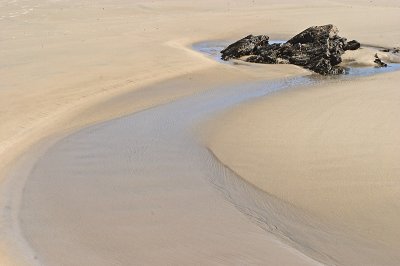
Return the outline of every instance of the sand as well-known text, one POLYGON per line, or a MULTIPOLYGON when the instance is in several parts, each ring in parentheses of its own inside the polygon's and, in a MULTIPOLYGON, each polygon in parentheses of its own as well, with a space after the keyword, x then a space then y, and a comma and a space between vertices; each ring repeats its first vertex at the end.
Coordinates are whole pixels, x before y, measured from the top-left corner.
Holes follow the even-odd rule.
MULTIPOLYGON (((397 178, 399 171, 397 160, 400 154, 399 145, 398 108, 399 92, 396 84, 399 80, 398 73, 392 73, 358 80, 295 90, 276 94, 236 108, 212 122, 207 143, 216 156, 225 164, 239 175, 261 189, 303 211, 303 215, 322 222, 326 226, 338 228, 346 235, 338 235, 336 231, 324 228, 314 233, 319 237, 330 233, 330 238, 323 243, 319 243, 312 240, 302 243, 333 257, 342 265, 395 265, 399 264, 400 236, 400 222, 398 198, 400 186, 397 178), (357 249, 362 247, 363 241, 365 246, 374 250, 374 252, 362 252, 360 257, 357 249), (330 247, 329 242, 341 243, 335 250, 330 247)), ((297 235, 293 230, 288 233, 297 235)))
MULTIPOLYGON (((60 136, 87 125, 169 102, 226 82, 240 82, 256 79, 269 79, 305 73, 294 67, 271 67, 265 71, 221 65, 188 49, 192 43, 207 39, 235 39, 249 33, 268 33, 272 38, 283 39, 310 25, 332 23, 337 25, 343 34, 367 43, 391 47, 398 46, 400 34, 397 30, 399 4, 395 1, 301 1, 227 1, 129 1, 34 1, 13 1, 0 3, 0 23, 1 31, 0 48, 2 61, 0 67, 0 176, 0 182, 5 183, 8 170, 22 154, 34 144, 54 134, 60 136), (184 87, 178 82, 168 87, 156 87, 152 91, 150 85, 169 78, 179 77, 194 81, 184 87)), ((18 205, 8 205, 9 193, 3 192, 1 196, 1 228, 0 258, 1 264, 13 264, 18 262, 18 247, 13 248, 14 234, 10 234, 9 213, 18 210, 18 205)))
MULTIPOLYGON (((232 183, 235 178, 222 166, 216 162, 205 146, 200 146, 190 129, 198 121, 212 113, 240 101, 254 90, 254 97, 265 90, 263 82, 250 89, 248 85, 235 87, 231 85, 216 88, 133 114, 82 129, 41 147, 44 152, 26 156, 36 158, 34 165, 28 163, 17 168, 26 170, 30 168, 24 189, 19 215, 21 231, 35 252, 35 261, 40 265, 161 265, 250 265, 320 265, 314 260, 278 241, 275 236, 266 232, 242 213, 225 195, 231 191, 216 187, 220 179, 227 179, 226 183, 232 183)), ((253 199, 253 193, 242 194, 241 199, 253 199)), ((172 81, 159 86, 166 88, 176 82, 172 81)), ((238 179, 238 187, 244 187, 238 179)), ((16 176, 25 175, 17 171, 16 176)))
MULTIPOLYGON (((400 261, 400 222, 398 198, 400 185, 396 177, 400 174, 397 163, 400 153, 398 119, 399 115, 398 102, 400 95, 397 84, 400 80, 397 72, 376 76, 283 92, 238 106, 214 119, 205 131, 206 143, 218 159, 238 175, 266 192, 270 195, 290 204, 293 208, 302 212, 306 220, 311 218, 313 222, 298 222, 304 226, 315 226, 314 222, 319 221, 325 226, 314 232, 307 232, 309 240, 296 229, 288 229, 287 235, 293 236, 293 245, 308 246, 311 250, 303 250, 316 257, 327 255, 336 260, 332 262, 342 265, 398 265, 400 261), (322 244, 317 240, 330 235, 322 244), (315 234, 317 238, 313 239, 309 234, 315 234), (335 242, 340 244, 334 249, 335 242)), ((367 59, 372 52, 367 48, 344 56, 349 63, 357 57, 357 65, 370 65, 367 59)), ((271 225, 286 227, 285 222, 272 221, 271 225)), ((386 29, 389 33, 396 29, 394 25, 386 29)))

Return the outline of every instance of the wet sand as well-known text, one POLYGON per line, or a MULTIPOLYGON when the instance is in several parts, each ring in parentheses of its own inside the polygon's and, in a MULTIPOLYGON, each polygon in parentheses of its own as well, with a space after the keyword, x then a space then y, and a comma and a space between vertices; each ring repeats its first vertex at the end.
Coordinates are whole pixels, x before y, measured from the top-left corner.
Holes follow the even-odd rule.
POLYGON ((297 218, 297 225, 303 229, 287 226, 288 220, 277 220, 270 222, 280 228, 281 226, 296 244, 309 250, 304 251, 319 257, 326 257, 330 264, 345 265, 398 265, 400 261, 400 222, 398 198, 400 189, 398 164, 400 136, 398 102, 400 95, 397 84, 400 80, 398 72, 394 72, 377 76, 284 92, 244 104, 227 111, 208 125, 206 143, 218 159, 238 175, 275 198, 279 199, 301 210, 306 219, 297 218), (317 230, 304 230, 309 227, 317 230))
MULTIPOLYGON (((30 172, 24 189, 19 217, 23 234, 35 252, 36 259, 40 265, 108 265, 112 264, 171 265, 193 264, 198 265, 266 265, 316 265, 320 264, 281 242, 274 235, 267 232, 237 209, 238 204, 253 200, 255 192, 246 189, 246 185, 215 160, 208 150, 197 141, 193 129, 196 123, 213 113, 242 101, 283 88, 305 82, 304 77, 280 82, 260 82, 250 85, 221 87, 131 115, 89 127, 67 136, 52 144, 39 158, 30 172), (241 191, 242 197, 229 196, 233 191, 229 189, 229 183, 235 184, 241 191), (230 198, 239 202, 231 202, 230 198)), ((20 165, 19 169, 28 169, 20 165)))
MULTIPOLYGON (((234 84, 252 81, 259 79, 265 79, 264 75, 258 76, 261 72, 259 68, 252 69, 246 68, 242 70, 217 67, 207 70, 182 76, 178 79, 172 79, 150 87, 144 90, 130 92, 109 99, 101 104, 101 109, 96 107, 87 109, 76 116, 72 116, 67 129, 52 135, 31 148, 30 152, 26 153, 13 165, 1 187, 0 201, 2 212, 2 242, 8 255, 0 260, 7 265, 31 265, 37 262, 37 256, 32 248, 20 228, 20 220, 19 213, 26 180, 31 175, 31 171, 36 168, 36 162, 54 143, 75 131, 82 121, 92 122, 107 116, 120 116, 124 114, 121 110, 136 113, 159 105, 163 105, 178 99, 187 97, 222 85, 229 86, 234 84), (215 79, 215 71, 224 75, 225 78, 215 79), (10 255, 14 256, 10 261, 6 260, 10 255)), ((271 68, 271 78, 305 73, 292 65, 277 71, 271 68)), ((55 238, 47 233, 47 224, 30 223, 26 225, 40 226, 35 230, 42 230, 41 235, 50 240, 55 238)), ((279 250, 279 244, 274 238, 266 237, 267 241, 277 242, 279 250)), ((43 205, 40 209, 46 210, 48 206, 43 205)), ((58 246, 54 246, 55 250, 60 250, 58 246)), ((53 201, 52 196, 47 201, 53 201)), ((110 164, 111 168, 117 166, 110 164)), ((31 215, 36 216, 36 211, 31 215)), ((87 210, 90 215, 91 210, 87 210)))
MULTIPOLYGON (((51 143, 85 126, 167 103, 224 84, 239 84, 246 81, 286 77, 294 75, 306 75, 306 71, 290 66, 266 66, 254 68, 222 65, 191 50, 190 45, 201 40, 218 39, 236 39, 249 33, 268 33, 272 38, 284 39, 310 25, 333 23, 339 27, 342 34, 370 44, 377 44, 390 47, 397 46, 400 35, 397 29, 399 3, 395 1, 366 2, 362 1, 285 1, 204 1, 189 4, 185 1, 95 1, 11 1, 0 4, 0 23, 2 31, 0 46, 3 59, 0 68, 0 172, 1 191, 0 196, 0 263, 7 265, 32 264, 35 256, 39 260, 53 259, 78 260, 84 257, 68 257, 73 253, 65 253, 62 258, 57 258, 47 249, 47 256, 34 254, 20 232, 18 218, 24 179, 36 168, 35 163, 39 158, 48 158, 46 149, 51 143), (166 86, 147 86, 173 77, 180 77, 166 86), (9 171, 13 166, 17 166, 14 172, 9 171), (42 149, 43 154, 33 152, 42 149), (35 145, 32 153, 27 151, 35 145)), ((282 264, 309 260, 286 245, 274 241, 271 235, 252 238, 243 234, 244 241, 265 244, 276 256, 264 258, 262 253, 255 255, 255 263, 263 259, 282 264)), ((37 214, 30 205, 20 214, 33 223, 25 224, 31 227, 29 242, 34 243, 33 236, 42 242, 63 241, 46 234, 43 218, 49 205, 38 206, 37 214)), ((204 210, 209 215, 227 214, 219 221, 229 221, 226 231, 221 229, 226 238, 235 227, 257 235, 260 231, 240 218, 241 213, 229 207, 223 212, 226 201, 215 196, 219 212, 204 210)), ((108 249, 117 251, 124 239, 112 238, 110 231, 104 238, 116 240, 116 247, 96 245, 95 237, 101 238, 101 234, 87 236, 87 240, 82 244, 103 252, 108 249)), ((223 244, 228 247, 215 256, 215 261, 230 248, 250 255, 242 260, 250 263, 254 252, 241 246, 223 244)), ((204 235, 209 241, 194 241, 199 248, 207 248, 216 238, 217 232, 204 235)), ((52 174, 66 174, 46 165, 44 159, 42 171, 52 174)), ((70 221, 67 212, 73 210, 56 207, 55 212, 70 221)), ((27 203, 51 203, 52 197, 48 196, 47 200, 41 199, 27 203)), ((79 213, 91 204, 74 205, 79 213)), ((214 199, 210 188, 203 187, 206 195, 214 199)), ((68 171, 78 177, 80 173, 71 166, 68 171)), ((189 251, 182 240, 179 250, 189 251)), ((67 245, 73 243, 74 238, 59 244, 67 245)), ((150 258, 145 253, 141 253, 143 262, 150 258)), ((98 220, 85 216, 86 221, 94 222, 98 220)), ((216 227, 219 222, 214 220, 208 224, 216 227)), ((104 261, 94 254, 90 259, 104 261)), ((34 199, 37 195, 31 190, 30 196, 34 199)), ((193 211, 191 219, 199 219, 193 211)), ((49 183, 56 187, 62 183, 49 183)), ((48 223, 56 227, 55 220, 48 223)), ((81 190, 76 195, 85 196, 81 190)), ((156 246, 163 251, 165 246, 156 246)), ((209 154, 202 158, 213 158, 209 154)), ((42 174, 38 178, 50 177, 42 174)), ((118 199, 121 204, 126 199, 118 199)), ((162 257, 153 257, 155 261, 162 257)), ((62 155, 66 150, 56 154, 62 155)))
MULTIPOLYGON (((212 152, 198 140, 199 122, 212 119, 216 114, 240 103, 286 89, 337 81, 324 81, 310 76, 271 81, 262 81, 211 87, 206 91, 164 104, 130 115, 88 127, 38 147, 41 154, 28 155, 27 164, 18 166, 16 176, 27 176, 18 216, 22 233, 34 253, 35 260, 41 265, 79 265, 86 264, 107 265, 115 263, 166 264, 256 264, 305 265, 316 264, 320 261, 330 264, 340 262, 350 246, 355 253, 366 252, 366 247, 361 245, 362 241, 347 238, 344 232, 318 220, 314 216, 270 193, 266 193, 248 183, 218 161, 212 152), (334 244, 340 240, 342 245, 334 244)), ((191 80, 179 79, 161 83, 147 91, 163 89, 179 84, 185 87, 191 84, 191 80)), ((351 253, 349 256, 359 262, 358 257, 351 253)))

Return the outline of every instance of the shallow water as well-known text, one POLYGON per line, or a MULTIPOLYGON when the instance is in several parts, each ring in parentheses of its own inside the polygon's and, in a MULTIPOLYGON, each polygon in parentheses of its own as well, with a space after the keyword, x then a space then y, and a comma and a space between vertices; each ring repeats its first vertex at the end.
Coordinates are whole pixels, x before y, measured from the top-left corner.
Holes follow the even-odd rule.
POLYGON ((226 264, 237 263, 239 256, 249 256, 243 264, 261 264, 269 254, 263 251, 264 245, 246 227, 258 227, 251 223, 237 227, 236 222, 242 216, 228 201, 216 191, 222 191, 237 207, 244 197, 240 194, 249 192, 250 203, 253 198, 246 187, 239 193, 226 190, 228 184, 232 182, 243 188, 241 181, 215 160, 212 154, 198 142, 192 131, 198 122, 217 112, 244 101, 282 89, 312 82, 310 78, 296 78, 267 83, 263 82, 234 87, 221 87, 193 96, 131 115, 86 128, 59 141, 42 156, 31 173, 25 187, 20 214, 21 227, 28 241, 32 246, 41 262, 51 265, 109 265, 117 262, 124 266, 133 262, 148 264, 164 250, 156 246, 174 247, 184 245, 176 249, 186 255, 164 256, 165 263, 172 265, 183 263, 182 258, 188 256, 195 262, 206 264, 222 261, 226 264), (198 238, 209 242, 198 255, 196 250, 198 238), (224 256, 230 253, 240 252, 238 256, 224 256), (233 237, 241 240, 229 245, 233 237), (230 207, 240 215, 230 214, 230 207), (77 255, 69 258, 67 253, 77 255), (236 225, 232 230, 231 221, 236 225), (241 231, 246 235, 239 237, 241 231))
MULTIPOLYGON (((257 82, 213 88, 205 92, 137 113, 85 128, 60 140, 41 157, 30 174, 25 187, 20 214, 20 224, 26 238, 42 263, 53 265, 94 265, 127 264, 137 261, 144 263, 153 263, 159 252, 164 251, 164 263, 175 264, 186 256, 200 263, 204 264, 220 260, 227 264, 237 262, 234 255, 217 257, 225 252, 245 249, 248 259, 242 263, 263 263, 264 255, 268 255, 251 235, 242 235, 238 243, 225 243, 246 226, 230 227, 230 219, 239 219, 233 210, 226 217, 220 213, 234 206, 261 227, 313 258, 332 264, 341 262, 343 254, 375 254, 373 245, 362 240, 351 238, 336 229, 319 223, 295 208, 257 189, 240 178, 219 162, 208 149, 199 142, 193 131, 199 123, 220 112, 243 102, 281 90, 314 85, 328 80, 317 75, 272 81, 257 82), (194 251, 197 243, 204 241, 211 244, 199 253, 194 251), (181 253, 171 255, 170 245, 181 253)), ((339 79, 396 70, 400 67, 396 66, 378 70, 373 68, 353 71, 339 79)), ((194 47, 209 56, 216 56, 222 45, 207 43, 194 47)))

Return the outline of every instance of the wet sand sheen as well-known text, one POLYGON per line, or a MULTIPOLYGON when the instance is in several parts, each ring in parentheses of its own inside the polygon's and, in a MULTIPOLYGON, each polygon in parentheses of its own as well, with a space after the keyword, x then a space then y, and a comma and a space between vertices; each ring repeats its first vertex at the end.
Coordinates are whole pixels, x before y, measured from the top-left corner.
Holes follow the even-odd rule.
MULTIPOLYGON (((205 146, 198 142, 192 131, 193 127, 217 113, 238 104, 279 90, 322 83, 332 83, 352 77, 397 70, 399 66, 393 65, 387 69, 365 68, 351 70, 350 75, 337 79, 322 79, 316 75, 271 81, 262 81, 211 88, 205 92, 83 129, 59 140, 45 151, 29 173, 24 191, 20 213, 20 222, 23 233, 37 254, 36 259, 41 263, 52 265, 64 264, 71 265, 93 264, 106 265, 113 263, 175 264, 186 263, 262 264, 266 263, 296 265, 319 264, 296 251, 293 247, 319 261, 331 264, 341 262, 341 256, 354 256, 354 253, 365 252, 373 245, 365 243, 351 252, 344 251, 351 246, 356 246, 365 240, 348 237, 337 228, 323 224, 308 213, 266 193, 248 183, 220 162, 205 146), (342 247, 335 246, 340 239, 342 247)), ((217 41, 193 46, 200 51, 213 56, 212 52, 220 46, 217 41)), ((169 87, 177 81, 173 79, 158 86, 157 90, 169 87)))
MULTIPOLYGON (((376 1, 352 0, 318 1, 314 0, 300 1, 253 1, 249 0, 233 1, 190 1, 184 0, 164 1, 133 0, 109 1, 55 1, 19 0, 0 3, 0 21, 3 31, 0 45, 3 56, 0 79, 1 88, 0 137, 0 265, 17 265, 22 256, 14 246, 14 242, 21 240, 10 231, 17 225, 8 215, 18 210, 19 205, 10 207, 8 200, 14 194, 4 185, 9 182, 8 174, 9 166, 35 143, 51 135, 113 118, 157 105, 200 91, 191 87, 174 91, 169 88, 154 92, 140 89, 168 78, 192 73, 201 69, 210 71, 214 80, 224 78, 231 80, 236 74, 228 77, 221 70, 231 67, 224 68, 189 51, 187 45, 200 40, 218 38, 237 38, 250 32, 275 34, 275 38, 287 38, 301 29, 311 25, 329 23, 337 24, 345 34, 366 43, 394 46, 398 46, 400 33, 397 29, 399 2, 394 0, 376 1), (93 115, 85 114, 88 108, 93 115), (142 99, 136 101, 136 96, 142 99)), ((297 69, 268 67, 260 70, 258 74, 283 77, 293 74, 301 74, 297 69)), ((48 204, 53 199, 49 196, 44 202, 48 204)), ((94 242, 84 241, 86 246, 91 246, 94 242)), ((283 254, 276 252, 277 259, 283 254)), ((242 76, 238 80, 247 80, 242 76)), ((16 175, 17 184, 20 176, 16 175)), ((38 228, 40 224, 32 224, 38 228)))
POLYGON ((49 148, 40 158, 29 175, 24 191, 20 217, 22 231, 35 252, 39 261, 47 265, 79 265, 86 264, 107 265, 111 263, 170 264, 196 263, 201 264, 252 264, 309 265, 318 263, 298 252, 293 247, 315 259, 330 264, 337 264, 341 256, 354 258, 354 253, 371 252, 373 245, 361 239, 350 238, 338 229, 322 223, 309 214, 252 186, 218 161, 210 151, 198 141, 192 129, 199 123, 226 109, 245 101, 287 88, 324 83, 336 83, 336 80, 325 81, 311 77, 298 77, 269 82, 263 81, 213 88, 205 92, 140 112, 83 129, 60 140, 49 148), (337 241, 342 243, 338 248, 337 241))
MULTIPOLYGON (((342 265, 400 265, 399 209, 398 196, 400 192, 398 159, 400 154, 399 145, 399 111, 398 104, 400 97, 398 87, 399 77, 398 73, 389 73, 338 84, 334 83, 282 93, 263 98, 230 110, 218 117, 208 125, 209 129, 207 140, 207 144, 219 159, 246 180, 272 196, 285 201, 301 209, 303 214, 307 213, 313 222, 322 221, 316 228, 322 231, 294 230, 290 227, 287 234, 302 247, 310 247, 334 260, 329 264, 342 265)), ((286 220, 279 224, 285 226, 286 220)), ((304 223, 299 220, 298 225, 304 223)))
MULTIPOLYGON (((230 182, 232 174, 215 160, 206 148, 199 144, 193 136, 192 126, 208 115, 244 100, 296 84, 309 82, 308 78, 296 78, 268 84, 261 82, 251 85, 213 89, 208 92, 84 129, 59 141, 40 157, 26 183, 20 215, 21 227, 28 241, 36 252, 39 262, 48 265, 56 265, 165 264, 169 265, 186 264, 225 264, 234 265, 253 264, 306 265, 319 264, 295 250, 281 243, 272 235, 263 230, 235 208, 223 195, 235 200, 235 195, 229 195, 230 191, 223 190, 221 194, 209 181, 218 186, 219 180, 230 182)), ((248 198, 252 194, 251 190, 246 192, 248 198)))

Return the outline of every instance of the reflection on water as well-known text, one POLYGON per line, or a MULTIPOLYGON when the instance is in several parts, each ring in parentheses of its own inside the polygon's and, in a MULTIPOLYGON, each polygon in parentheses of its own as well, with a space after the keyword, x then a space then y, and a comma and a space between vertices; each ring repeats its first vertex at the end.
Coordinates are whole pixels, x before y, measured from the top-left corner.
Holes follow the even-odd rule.
POLYGON ((351 67, 346 69, 346 74, 348 74, 350 76, 365 76, 395 71, 400 70, 400 64, 396 64, 392 63, 394 64, 388 64, 388 67, 351 67))
POLYGON ((228 62, 221 59, 221 57, 220 52, 225 48, 231 43, 233 42, 229 41, 205 41, 203 42, 199 42, 192 45, 192 48, 197 51, 202 53, 210 57, 211 57, 217 61, 222 62, 228 62))

